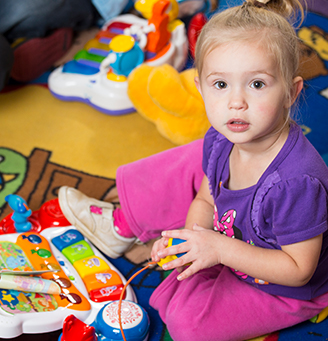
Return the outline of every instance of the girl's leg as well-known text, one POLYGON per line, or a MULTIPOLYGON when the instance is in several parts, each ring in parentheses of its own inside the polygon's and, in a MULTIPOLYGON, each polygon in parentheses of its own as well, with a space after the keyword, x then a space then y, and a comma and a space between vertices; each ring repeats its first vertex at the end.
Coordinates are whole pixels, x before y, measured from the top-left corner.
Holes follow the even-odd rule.
POLYGON ((204 174, 202 170, 202 150, 203 140, 198 140, 189 144, 174 148, 124 166, 120 167, 117 172, 117 188, 121 206, 128 224, 134 235, 144 242, 159 236, 161 232, 166 229, 174 229, 183 227, 189 207, 200 186, 204 174))
POLYGON ((191 340, 206 341, 231 341, 246 340, 273 332, 294 325, 312 318, 328 305, 328 293, 310 301, 305 301, 270 295, 244 282, 238 278, 226 267, 219 265, 212 268, 203 270, 180 283, 176 278, 178 274, 175 270, 169 277, 160 284, 151 297, 150 302, 151 306, 158 310, 161 317, 166 324, 171 337, 176 341, 187 341, 191 340))
POLYGON ((117 189, 122 210, 113 210, 116 208, 110 203, 88 197, 76 189, 65 186, 60 188, 58 196, 61 209, 68 221, 78 229, 95 245, 106 254, 113 258, 119 257, 133 245, 137 237, 144 242, 160 235, 161 230, 183 227, 189 206, 195 195, 201 183, 203 175, 201 164, 202 160, 202 141, 200 140, 187 145, 175 148, 135 162, 119 168, 117 175, 117 189))

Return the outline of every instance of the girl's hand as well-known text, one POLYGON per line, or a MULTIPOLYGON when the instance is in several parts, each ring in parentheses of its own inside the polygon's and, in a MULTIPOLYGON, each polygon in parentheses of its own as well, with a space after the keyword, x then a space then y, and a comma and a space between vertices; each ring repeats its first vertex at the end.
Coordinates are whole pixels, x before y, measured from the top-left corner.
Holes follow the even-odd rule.
POLYGON ((153 262, 159 262, 161 258, 158 255, 159 252, 167 247, 169 238, 163 237, 154 242, 151 253, 151 257, 153 262))
POLYGON ((195 224, 192 231, 188 229, 180 230, 165 231, 161 234, 166 238, 177 238, 186 240, 186 242, 167 248, 158 248, 157 254, 158 258, 164 258, 169 255, 174 255, 180 253, 186 253, 186 254, 170 262, 163 265, 163 270, 168 270, 176 268, 180 269, 185 265, 191 263, 177 278, 180 280, 186 279, 197 272, 202 269, 208 268, 221 263, 220 249, 219 245, 223 238, 227 238, 214 230, 205 229, 195 224))

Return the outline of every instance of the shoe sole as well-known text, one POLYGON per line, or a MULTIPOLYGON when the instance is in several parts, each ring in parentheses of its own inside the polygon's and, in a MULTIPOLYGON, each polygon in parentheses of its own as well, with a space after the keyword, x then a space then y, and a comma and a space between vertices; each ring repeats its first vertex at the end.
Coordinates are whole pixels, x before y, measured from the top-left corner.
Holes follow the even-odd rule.
POLYGON ((93 244, 106 255, 114 259, 118 258, 123 255, 114 252, 114 251, 109 249, 99 240, 94 238, 89 229, 82 224, 80 222, 75 216, 70 209, 68 205, 67 195, 66 195, 68 187, 64 186, 59 189, 58 196, 59 205, 64 215, 69 222, 75 227, 93 244))

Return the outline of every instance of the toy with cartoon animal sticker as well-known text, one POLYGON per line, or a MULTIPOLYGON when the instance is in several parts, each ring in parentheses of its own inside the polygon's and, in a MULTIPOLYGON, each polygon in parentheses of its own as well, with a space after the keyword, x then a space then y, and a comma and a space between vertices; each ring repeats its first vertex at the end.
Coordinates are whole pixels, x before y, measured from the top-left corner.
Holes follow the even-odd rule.
MULTIPOLYGON (((0 289, 0 303, 1 307, 0 320, 0 338, 10 338, 18 336, 23 333, 30 333, 34 334, 48 332, 61 329, 63 320, 72 313, 86 323, 92 323, 98 312, 106 303, 119 298, 126 281, 117 268, 101 255, 99 251, 95 248, 76 230, 72 226, 44 229, 40 234, 33 232, 6 234, 0 235, 0 268, 17 271, 35 271, 52 270, 41 274, 41 280, 45 280, 45 283, 53 283, 56 288, 60 287, 60 292, 53 293, 33 292, 20 291, 18 286, 14 289, 0 289)), ((137 301, 132 288, 128 286, 125 293, 125 298, 132 301, 137 301)), ((37 292, 41 288, 38 282, 37 292)), ((22 286, 29 286, 24 282, 22 286)))

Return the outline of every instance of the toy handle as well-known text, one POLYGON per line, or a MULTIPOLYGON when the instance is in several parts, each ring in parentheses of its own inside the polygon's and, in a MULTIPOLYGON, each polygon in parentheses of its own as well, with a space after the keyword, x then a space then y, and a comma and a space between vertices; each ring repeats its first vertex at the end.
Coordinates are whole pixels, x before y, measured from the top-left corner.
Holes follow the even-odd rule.
POLYGON ((100 71, 104 71, 105 69, 109 68, 110 65, 115 62, 117 58, 115 54, 113 53, 109 53, 107 57, 101 62, 100 67, 100 71))
POLYGON ((138 42, 139 47, 143 50, 144 50, 147 44, 147 32, 148 34, 151 30, 150 28, 146 29, 141 27, 138 25, 132 25, 128 28, 124 29, 124 34, 137 37, 136 41, 138 42))

